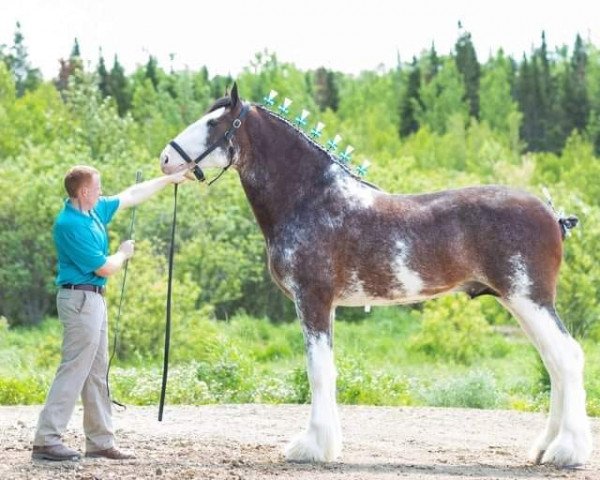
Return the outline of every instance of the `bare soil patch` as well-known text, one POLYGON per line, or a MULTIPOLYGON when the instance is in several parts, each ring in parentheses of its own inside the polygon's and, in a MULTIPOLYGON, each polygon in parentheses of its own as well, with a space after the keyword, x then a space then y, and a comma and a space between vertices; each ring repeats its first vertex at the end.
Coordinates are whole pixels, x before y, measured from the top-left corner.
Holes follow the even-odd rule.
MULTIPOLYGON (((589 464, 581 470, 560 470, 552 467, 528 465, 526 458, 527 449, 544 424, 544 415, 505 411, 455 409, 340 406, 345 449, 340 460, 329 464, 295 464, 285 462, 281 452, 288 440, 305 426, 310 411, 307 405, 221 405, 217 406, 167 406, 163 422, 157 422, 157 407, 130 407, 124 412, 115 412, 114 421, 120 448, 135 451, 136 460, 118 462, 100 459, 61 463, 31 460, 31 443, 40 406, 0 407, 0 479, 235 479, 385 479, 392 478, 450 480, 471 479, 529 479, 564 478, 586 480, 600 480, 600 456, 596 450, 589 464)), ((73 448, 84 449, 84 441, 81 425, 81 409, 77 408, 64 441, 73 448)), ((595 445, 600 445, 600 420, 593 420, 595 445)))

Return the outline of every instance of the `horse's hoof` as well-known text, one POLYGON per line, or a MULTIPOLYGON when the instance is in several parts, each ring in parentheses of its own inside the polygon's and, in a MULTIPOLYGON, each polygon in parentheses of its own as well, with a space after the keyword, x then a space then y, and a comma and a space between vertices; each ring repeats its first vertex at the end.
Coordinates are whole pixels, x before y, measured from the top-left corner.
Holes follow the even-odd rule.
POLYGON ((286 460, 293 462, 329 462, 334 460, 341 454, 341 441, 333 438, 321 438, 319 443, 316 432, 309 430, 295 437, 286 448, 284 452, 286 460))
POLYGON ((545 450, 541 450, 535 447, 533 448, 532 448, 528 456, 532 464, 539 465, 542 463, 542 459, 545 453, 545 450))
POLYGON ((552 442, 548 447, 542 456, 541 463, 554 465, 561 468, 577 468, 583 466, 588 460, 591 454, 592 444, 590 435, 584 435, 576 436, 571 433, 560 433, 552 442))

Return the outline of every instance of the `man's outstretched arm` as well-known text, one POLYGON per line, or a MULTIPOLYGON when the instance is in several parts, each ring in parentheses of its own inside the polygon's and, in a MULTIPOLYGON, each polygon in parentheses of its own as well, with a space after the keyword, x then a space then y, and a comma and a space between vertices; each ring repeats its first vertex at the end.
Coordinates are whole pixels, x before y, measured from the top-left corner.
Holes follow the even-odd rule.
POLYGON ((115 196, 119 201, 119 209, 126 208, 138 205, 144 202, 168 185, 182 183, 187 179, 186 174, 190 173, 188 168, 171 174, 159 177, 137 184, 132 185, 115 196))

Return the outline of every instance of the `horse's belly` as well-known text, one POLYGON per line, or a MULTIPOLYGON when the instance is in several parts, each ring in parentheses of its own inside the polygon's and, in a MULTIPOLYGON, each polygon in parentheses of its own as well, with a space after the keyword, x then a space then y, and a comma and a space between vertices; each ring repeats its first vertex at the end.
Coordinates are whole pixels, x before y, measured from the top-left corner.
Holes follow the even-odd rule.
POLYGON ((451 292, 455 289, 450 289, 436 292, 431 294, 427 293, 408 293, 403 291, 393 292, 389 295, 384 296, 380 296, 369 294, 360 288, 353 291, 343 294, 333 302, 338 306, 357 307, 369 305, 372 306, 383 306, 409 304, 416 303, 435 298, 451 292))

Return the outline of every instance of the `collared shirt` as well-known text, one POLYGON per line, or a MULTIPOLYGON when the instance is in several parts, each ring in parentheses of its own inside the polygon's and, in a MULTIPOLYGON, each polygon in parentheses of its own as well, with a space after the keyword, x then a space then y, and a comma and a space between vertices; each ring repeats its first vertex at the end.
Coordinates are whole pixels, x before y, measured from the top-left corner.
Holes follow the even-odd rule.
POLYGON ((100 197, 93 209, 88 212, 83 212, 78 209, 67 198, 63 208, 58 215, 53 226, 53 238, 57 252, 58 264, 57 285, 72 284, 91 284, 101 286, 106 285, 107 279, 95 274, 95 270, 104 265, 109 254, 109 242, 107 230, 107 225, 111 221, 119 206, 119 200, 115 197, 100 197))

